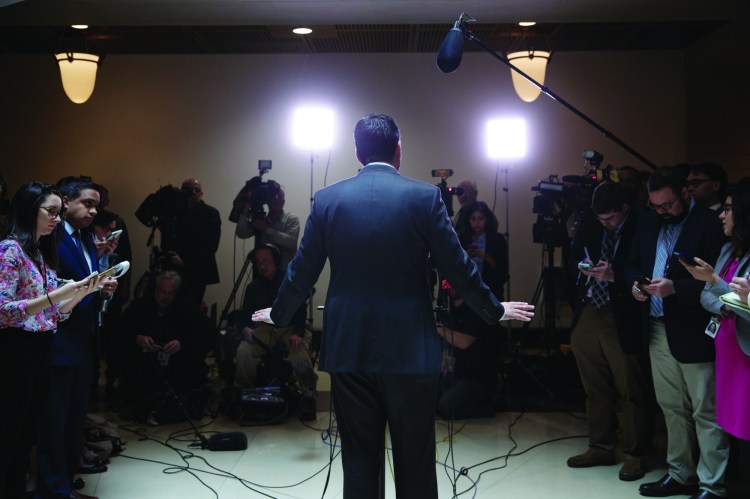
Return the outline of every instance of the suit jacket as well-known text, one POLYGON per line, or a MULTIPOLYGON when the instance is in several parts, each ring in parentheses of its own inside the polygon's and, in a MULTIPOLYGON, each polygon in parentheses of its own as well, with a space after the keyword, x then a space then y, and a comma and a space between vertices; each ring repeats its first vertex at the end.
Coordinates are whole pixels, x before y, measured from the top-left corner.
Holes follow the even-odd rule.
MULTIPOLYGON (((54 336, 51 357, 52 365, 60 366, 75 365, 79 363, 95 348, 98 319, 98 314, 101 304, 101 299, 99 293, 92 293, 84 298, 73 310, 68 320, 59 322, 58 331, 54 336)), ((98 270, 98 258, 91 231, 81 230, 81 239, 84 246, 89 255, 93 268, 90 272, 84 257, 80 252, 74 240, 67 232, 63 224, 59 224, 57 229, 59 240, 58 251, 60 267, 58 274, 59 278, 70 279, 78 281, 87 277, 92 271, 98 270)))
MULTIPOLYGON (((669 263, 666 277, 673 281, 676 293, 663 299, 663 304, 667 338, 671 353, 678 362, 685 363, 713 362, 715 358, 713 339, 703 333, 710 319, 710 314, 700 306, 700 296, 704 283, 693 278, 681 264, 672 258, 669 263)), ((682 231, 674 247, 674 251, 697 257, 709 262, 715 262, 726 239, 716 212, 693 203, 693 207, 684 223, 682 231)), ((656 257, 657 239, 664 223, 656 212, 650 211, 641 218, 631 250, 626 271, 627 281, 631 286, 638 276, 651 277, 656 257)), ((649 301, 641 303, 641 318, 643 323, 644 341, 648 342, 649 301)))
MULTIPOLYGON (((719 298, 722 295, 732 291, 727 283, 724 279, 720 279, 714 286, 707 282, 701 294, 701 303, 705 309, 714 314, 726 315, 721 312, 722 303, 719 298)), ((730 308, 735 315, 735 327, 738 341, 742 350, 746 355, 750 355, 750 313, 736 308, 730 308)), ((731 243, 726 243, 722 249, 714 268, 719 274, 727 262, 732 256, 732 247, 731 243)), ((740 260, 735 276, 743 276, 747 274, 750 269, 750 253, 746 253, 740 260)))
MULTIPOLYGON (((631 211, 621 229, 614 257, 610 261, 614 274, 614 281, 609 286, 610 302, 616 325, 619 342, 625 353, 632 354, 643 351, 643 337, 639 303, 633 297, 631 292, 632 280, 628 280, 625 275, 625 269, 639 218, 637 214, 631 211)), ((593 214, 588 214, 584 219, 575 239, 571 253, 570 269, 576 269, 578 263, 584 259, 586 247, 594 265, 601 257, 601 248, 605 230, 593 214)), ((588 288, 586 276, 581 275, 578 284, 573 320, 574 328, 587 303, 588 288)))
POLYGON ((502 306, 483 282, 474 264, 460 245, 437 187, 403 177, 391 165, 371 162, 357 176, 334 184, 317 192, 299 249, 288 269, 271 313, 272 320, 279 325, 288 324, 316 281, 326 261, 330 260, 331 277, 326 299, 320 359, 321 369, 332 372, 430 373, 440 371, 440 339, 436 332, 428 274, 428 256, 464 299, 488 324, 497 322, 504 313, 502 306))

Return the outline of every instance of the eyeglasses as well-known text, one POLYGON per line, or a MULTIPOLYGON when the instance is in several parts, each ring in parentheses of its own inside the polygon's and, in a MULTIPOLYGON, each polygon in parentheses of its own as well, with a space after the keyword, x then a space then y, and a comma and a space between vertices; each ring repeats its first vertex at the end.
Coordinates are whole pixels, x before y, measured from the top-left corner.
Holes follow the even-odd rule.
POLYGON ((44 210, 46 212, 48 219, 53 220, 57 219, 58 217, 62 218, 62 211, 59 209, 55 207, 50 207, 40 206, 40 208, 44 210))
POLYGON ((652 203, 649 201, 646 205, 651 209, 655 211, 669 211, 677 201, 677 199, 675 199, 675 200, 657 205, 652 203))
POLYGON ((724 214, 727 214, 732 211, 732 205, 730 204, 725 204, 722 206, 722 210, 724 214))

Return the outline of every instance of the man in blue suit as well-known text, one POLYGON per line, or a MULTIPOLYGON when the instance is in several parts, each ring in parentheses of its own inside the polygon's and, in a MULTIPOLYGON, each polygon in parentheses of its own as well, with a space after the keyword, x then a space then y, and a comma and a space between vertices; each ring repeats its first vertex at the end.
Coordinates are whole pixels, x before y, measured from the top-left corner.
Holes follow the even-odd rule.
MULTIPOLYGON (((88 497, 71 491, 71 483, 79 462, 86 415, 89 405, 97 343, 98 318, 101 307, 101 298, 98 292, 86 297, 76 306, 68 319, 61 322, 53 340, 49 391, 41 419, 37 456, 38 462, 38 473, 36 498, 88 497)), ((97 212, 100 196, 95 184, 86 178, 78 177, 67 177, 58 183, 65 211, 63 224, 58 225, 60 241, 58 249, 60 265, 58 276, 65 279, 83 280, 94 271, 98 271, 99 250, 104 251, 104 246, 96 247, 92 233, 87 230, 97 212)), ((110 278, 103 282, 102 292, 112 294, 116 288, 117 281, 110 278)))
POLYGON ((394 459, 396 492, 399 498, 437 499, 434 419, 441 353, 434 317, 428 275, 428 257, 486 323, 494 324, 503 319, 531 320, 533 306, 520 302, 500 303, 481 279, 479 272, 461 247, 449 219, 438 188, 400 175, 401 146, 399 129, 391 117, 384 115, 367 115, 357 123, 354 132, 357 159, 364 167, 357 176, 317 191, 298 252, 289 267, 272 309, 255 312, 253 320, 286 325, 309 294, 328 258, 331 268, 320 357, 320 369, 331 373, 333 401, 342 442, 345 498, 377 498, 379 469, 382 462, 385 424, 389 425, 394 459))

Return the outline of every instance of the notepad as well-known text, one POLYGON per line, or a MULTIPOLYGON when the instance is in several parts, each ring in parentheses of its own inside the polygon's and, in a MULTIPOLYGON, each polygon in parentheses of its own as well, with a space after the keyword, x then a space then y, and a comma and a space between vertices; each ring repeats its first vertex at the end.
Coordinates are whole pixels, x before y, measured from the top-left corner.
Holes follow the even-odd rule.
POLYGON ((750 307, 747 302, 742 301, 738 295, 734 292, 730 292, 720 296, 721 302, 732 307, 743 310, 743 311, 750 312, 750 307))

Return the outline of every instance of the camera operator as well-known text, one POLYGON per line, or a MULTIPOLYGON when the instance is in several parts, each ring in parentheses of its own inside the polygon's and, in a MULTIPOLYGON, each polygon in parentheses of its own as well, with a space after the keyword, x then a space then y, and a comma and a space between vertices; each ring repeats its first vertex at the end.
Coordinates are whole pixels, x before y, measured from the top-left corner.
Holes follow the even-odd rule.
POLYGON ((186 294, 190 300, 201 306, 207 284, 219 283, 218 269, 215 254, 218 249, 221 231, 221 220, 218 210, 206 204, 202 199, 203 193, 200 182, 194 178, 189 178, 182 183, 181 192, 187 197, 187 210, 177 219, 176 242, 176 250, 168 252, 169 261, 182 276, 185 282, 186 294))
POLYGON ((285 268, 294 256, 297 250, 297 244, 300 228, 300 222, 297 216, 283 210, 285 202, 285 192, 276 182, 268 181, 271 185, 275 186, 275 193, 268 203, 269 211, 267 217, 259 216, 253 211, 252 190, 247 193, 242 211, 236 226, 235 233, 238 238, 245 239, 256 236, 255 249, 265 244, 272 244, 279 248, 282 256, 281 261, 281 268, 285 268))

